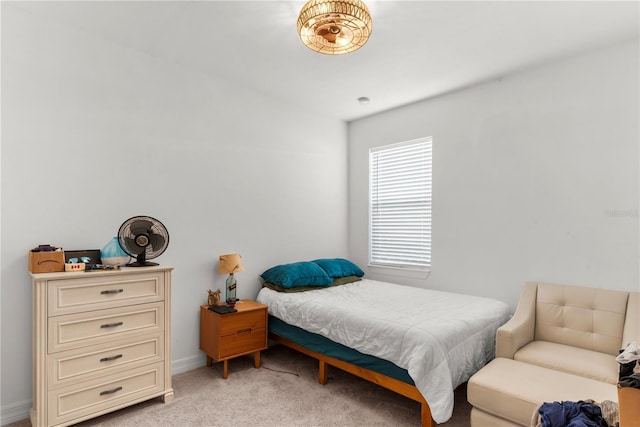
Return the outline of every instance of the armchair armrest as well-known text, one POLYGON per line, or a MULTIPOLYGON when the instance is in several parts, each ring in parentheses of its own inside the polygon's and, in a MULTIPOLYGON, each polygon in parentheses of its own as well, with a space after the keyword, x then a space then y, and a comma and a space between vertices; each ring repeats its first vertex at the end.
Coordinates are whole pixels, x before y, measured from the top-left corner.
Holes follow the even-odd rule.
POLYGON ((498 329, 496 339, 496 357, 500 357, 512 359, 517 350, 534 340, 537 287, 537 283, 526 283, 513 316, 510 320, 498 329))
POLYGON ((622 346, 623 348, 633 341, 640 343, 640 292, 630 292, 627 304, 626 315, 623 332, 623 337, 622 346))

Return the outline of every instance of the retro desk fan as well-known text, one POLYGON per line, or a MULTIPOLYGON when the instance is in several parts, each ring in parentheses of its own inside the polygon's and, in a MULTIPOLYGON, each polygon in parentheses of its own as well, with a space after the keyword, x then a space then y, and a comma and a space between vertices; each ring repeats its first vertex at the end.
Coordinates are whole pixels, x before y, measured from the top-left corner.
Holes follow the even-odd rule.
POLYGON ((126 266, 135 267, 154 266, 159 264, 147 260, 153 259, 159 256, 165 251, 168 246, 169 240, 169 235, 165 226, 157 219, 147 216, 135 216, 125 221, 118 230, 118 242, 123 251, 137 260, 126 266))

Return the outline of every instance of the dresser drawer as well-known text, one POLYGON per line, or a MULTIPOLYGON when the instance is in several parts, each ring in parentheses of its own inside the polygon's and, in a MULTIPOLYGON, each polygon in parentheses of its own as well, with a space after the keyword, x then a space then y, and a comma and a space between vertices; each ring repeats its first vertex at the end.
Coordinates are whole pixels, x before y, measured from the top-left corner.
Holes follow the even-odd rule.
POLYGON ((266 310, 251 310, 253 311, 239 312, 228 315, 222 315, 220 322, 220 335, 223 337, 227 335, 235 335, 239 330, 254 329, 266 329, 266 310))
POLYGON ((116 376, 107 378, 102 377, 98 380, 79 383, 48 392, 48 419, 50 424, 58 424, 84 417, 88 418, 93 414, 105 411, 118 406, 123 406, 147 399, 163 393, 164 387, 164 362, 125 371, 116 376))
POLYGON ((91 311, 102 309, 164 300, 163 274, 157 273, 124 276, 120 275, 92 276, 93 273, 85 273, 85 276, 75 279, 67 279, 51 281, 48 287, 48 315, 52 316, 91 311))
POLYGON ((231 356, 254 352, 266 349, 267 347, 267 335, 264 328, 254 329, 246 329, 242 329, 231 335, 221 336, 218 360, 231 356))
POLYGON ((89 348, 85 347, 64 352, 55 353, 47 358, 50 387, 58 387, 74 382, 82 381, 99 376, 112 375, 121 371, 164 360, 164 340, 162 334, 150 334, 129 339, 116 341, 93 346, 89 348))
POLYGON ((79 313, 48 318, 48 350, 50 354, 56 352, 100 343, 147 333, 160 332, 164 330, 164 303, 151 303, 84 313, 79 313))

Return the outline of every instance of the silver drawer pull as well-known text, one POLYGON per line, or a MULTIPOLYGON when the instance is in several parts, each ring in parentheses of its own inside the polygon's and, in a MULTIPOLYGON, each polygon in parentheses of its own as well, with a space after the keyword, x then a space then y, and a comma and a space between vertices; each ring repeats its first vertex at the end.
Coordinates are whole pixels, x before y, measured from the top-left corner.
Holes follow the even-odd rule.
POLYGON ((105 295, 108 294, 115 294, 124 292, 124 289, 114 289, 112 290, 107 290, 101 291, 101 294, 105 295))
POLYGON ((249 332, 251 332, 251 328, 247 328, 245 329, 241 329, 237 331, 237 334, 249 332))
POLYGON ((104 362, 116 360, 123 357, 123 354, 120 354, 109 357, 105 357, 100 359, 100 362, 104 362))
POLYGON ((120 386, 116 388, 111 390, 103 391, 100 394, 101 396, 104 395, 112 394, 122 390, 124 388, 120 386))
POLYGON ((117 322, 108 324, 104 324, 99 327, 103 328, 110 328, 119 326, 123 325, 123 322, 121 321, 119 322, 117 322))

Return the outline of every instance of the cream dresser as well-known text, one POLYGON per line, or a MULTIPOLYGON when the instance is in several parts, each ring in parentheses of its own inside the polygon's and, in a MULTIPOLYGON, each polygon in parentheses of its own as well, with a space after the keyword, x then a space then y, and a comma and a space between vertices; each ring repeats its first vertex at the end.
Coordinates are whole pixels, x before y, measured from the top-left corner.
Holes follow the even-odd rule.
POLYGON ((172 401, 173 391, 171 382, 170 333, 171 266, 127 267, 111 271, 69 272, 32 274, 33 286, 33 405, 30 415, 32 426, 66 426, 159 396, 166 402, 172 401))

